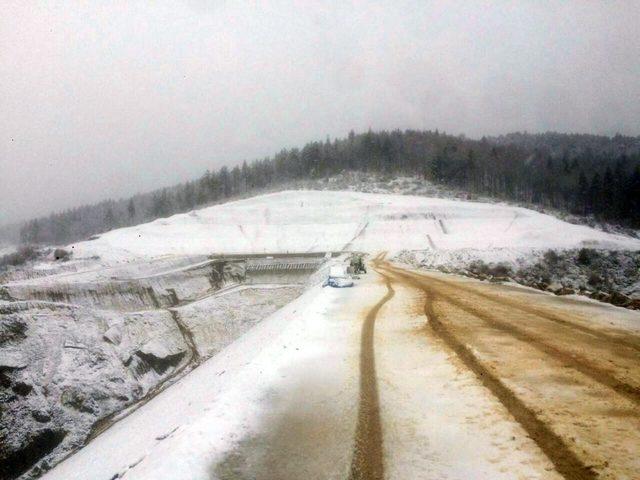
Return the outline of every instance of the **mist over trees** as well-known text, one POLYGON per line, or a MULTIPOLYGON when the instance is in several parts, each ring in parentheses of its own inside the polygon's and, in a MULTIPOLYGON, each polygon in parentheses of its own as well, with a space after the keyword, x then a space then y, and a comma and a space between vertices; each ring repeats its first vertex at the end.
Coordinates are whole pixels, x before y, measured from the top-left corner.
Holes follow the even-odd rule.
POLYGON ((104 201, 96 204, 78 207, 26 222, 20 229, 20 240, 24 243, 62 244, 82 239, 116 228, 133 225, 182 212, 295 180, 325 178, 347 170, 396 175, 417 175, 429 181, 500 199, 553 208, 581 215, 591 215, 600 220, 636 228, 640 227, 640 137, 580 135, 551 133, 535 134, 517 133, 478 140, 431 131, 396 130, 355 134, 351 132, 347 138, 312 142, 301 148, 284 149, 273 156, 229 168, 225 166, 216 171, 208 171, 196 180, 125 199, 104 201))

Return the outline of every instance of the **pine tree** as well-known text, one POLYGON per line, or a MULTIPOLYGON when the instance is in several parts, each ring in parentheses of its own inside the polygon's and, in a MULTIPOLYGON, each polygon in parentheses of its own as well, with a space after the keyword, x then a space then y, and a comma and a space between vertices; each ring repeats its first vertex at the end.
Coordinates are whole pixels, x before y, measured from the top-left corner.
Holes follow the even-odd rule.
POLYGON ((612 218, 615 206, 614 204, 615 200, 614 195, 614 181, 613 174, 610 167, 607 165, 603 179, 602 190, 602 203, 601 210, 606 218, 612 218))
POLYGON ((131 198, 128 203, 127 208, 128 216, 130 221, 134 219, 136 212, 136 210, 133 198, 131 198))
POLYGON ((601 198, 602 188, 602 184, 600 175, 596 172, 593 176, 591 182, 589 190, 589 212, 595 214, 600 214, 602 206, 601 198))
POLYGON ((575 211, 581 214, 586 214, 588 210, 589 200, 589 187, 587 179, 585 174, 583 170, 580 170, 578 181, 578 186, 575 205, 575 211))
POLYGON ((116 224, 115 216, 111 205, 109 205, 106 210, 104 216, 103 223, 106 230, 110 230, 114 228, 116 224))
POLYGON ((637 165, 634 170, 627 183, 625 198, 626 203, 627 214, 631 224, 636 228, 640 228, 640 165, 637 165))
POLYGON ((473 149, 469 149, 464 166, 463 171, 465 187, 472 190, 476 190, 474 182, 476 173, 475 171, 476 169, 475 154, 473 149))

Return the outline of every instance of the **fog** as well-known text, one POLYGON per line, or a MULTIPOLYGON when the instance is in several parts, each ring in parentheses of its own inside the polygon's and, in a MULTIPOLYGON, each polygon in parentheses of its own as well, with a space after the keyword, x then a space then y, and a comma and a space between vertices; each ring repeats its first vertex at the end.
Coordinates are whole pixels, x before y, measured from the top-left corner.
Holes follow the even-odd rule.
POLYGON ((119 197, 196 177, 206 170, 272 154, 281 148, 368 129, 433 129, 476 137, 520 130, 640 135, 640 2, 537 1, 525 2, 308 2, 170 2, 45 2, 3 2, 0 28, 0 224, 98 200, 119 197))

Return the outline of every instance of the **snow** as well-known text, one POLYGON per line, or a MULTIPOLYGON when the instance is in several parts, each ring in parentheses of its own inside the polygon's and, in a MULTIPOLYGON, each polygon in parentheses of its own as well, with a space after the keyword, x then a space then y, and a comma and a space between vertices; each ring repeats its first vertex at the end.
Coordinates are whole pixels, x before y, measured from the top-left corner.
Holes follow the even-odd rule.
POLYGON ((0 244, 0 257, 14 253, 17 249, 17 246, 13 245, 10 245, 0 244))
MULTIPOLYGON (((353 289, 322 289, 317 285, 260 324, 204 364, 115 425, 42 477, 46 480, 121 478, 127 480, 187 480, 227 478, 347 478, 351 458, 358 403, 358 370, 361 320, 368 309, 384 295, 386 288, 375 273, 364 276, 353 289)), ((500 405, 469 372, 461 373, 445 351, 414 333, 423 326, 424 317, 403 309, 414 292, 403 289, 380 312, 376 326, 377 351, 385 452, 389 478, 423 478, 427 472, 438 478, 511 479, 515 470, 530 478, 556 479, 548 460, 500 405)))
MULTIPOLYGON (((234 447, 239 439, 257 429, 258 415, 264 408, 266 391, 286 381, 284 371, 290 366, 321 361, 330 370, 332 362, 346 372, 357 372, 349 365, 344 365, 343 359, 334 357, 324 344, 308 345, 310 338, 334 343, 338 349, 349 340, 341 326, 334 326, 327 331, 328 323, 322 315, 339 294, 334 290, 315 286, 297 299, 262 322, 234 343, 98 437, 86 447, 43 476, 45 480, 68 479, 108 478, 127 472, 125 478, 170 479, 174 480, 208 478, 211 465, 234 447)), ((353 342, 352 356, 357 357, 357 342, 353 342)), ((354 323, 354 336, 358 326, 354 323)))
MULTIPOLYGON (((225 468, 240 468, 233 463, 243 459, 242 469, 259 469, 237 478, 253 478, 268 466, 272 478, 346 478, 349 469, 358 403, 358 363, 362 315, 385 294, 385 286, 374 273, 365 276, 351 289, 323 289, 317 285, 251 329, 246 334, 116 424, 45 475, 44 480, 71 479, 189 480, 220 477, 225 468)), ((514 258, 543 249, 595 248, 638 250, 640 240, 567 223, 548 215, 509 205, 403 195, 329 191, 286 191, 210 207, 103 234, 99 238, 69 246, 81 271, 63 274, 76 279, 97 275, 141 278, 180 270, 195 262, 205 262, 208 255, 343 251, 388 252, 389 256, 405 250, 423 251, 433 259, 478 258, 491 262, 514 258)), ((459 374, 446 353, 401 330, 410 327, 397 304, 381 311, 376 334, 379 356, 381 405, 389 472, 392 478, 421 478, 426 469, 442 478, 510 478, 515 470, 533 479, 550 468, 548 460, 471 374, 459 374)), ((208 308, 208 302, 198 302, 191 309, 208 308)))
POLYGON ((403 195, 329 191, 285 191, 214 206, 103 234, 96 240, 81 242, 71 246, 75 258, 100 257, 102 263, 110 264, 173 255, 195 255, 340 251, 344 249, 375 253, 386 250, 391 254, 403 250, 430 250, 436 255, 450 256, 472 252, 488 261, 516 256, 536 249, 561 249, 587 247, 609 249, 640 249, 640 240, 565 222, 551 216, 523 208, 508 205, 403 195))

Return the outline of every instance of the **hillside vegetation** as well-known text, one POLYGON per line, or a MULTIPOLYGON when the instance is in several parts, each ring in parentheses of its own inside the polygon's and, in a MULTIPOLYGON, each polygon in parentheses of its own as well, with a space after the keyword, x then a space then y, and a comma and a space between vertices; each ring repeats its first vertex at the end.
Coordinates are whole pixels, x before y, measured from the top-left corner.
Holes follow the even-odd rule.
POLYGON ((640 228, 640 137, 580 135, 551 133, 538 134, 516 133, 498 137, 487 137, 477 140, 431 131, 396 130, 355 134, 351 132, 347 138, 307 143, 303 148, 285 149, 273 156, 229 168, 225 166, 216 171, 208 171, 197 180, 125 199, 105 201, 64 211, 26 222, 20 229, 20 240, 24 243, 63 244, 116 228, 133 225, 237 197, 272 189, 296 180, 325 178, 346 171, 354 171, 395 175, 417 175, 431 182, 485 196, 555 209, 633 228, 640 228))

